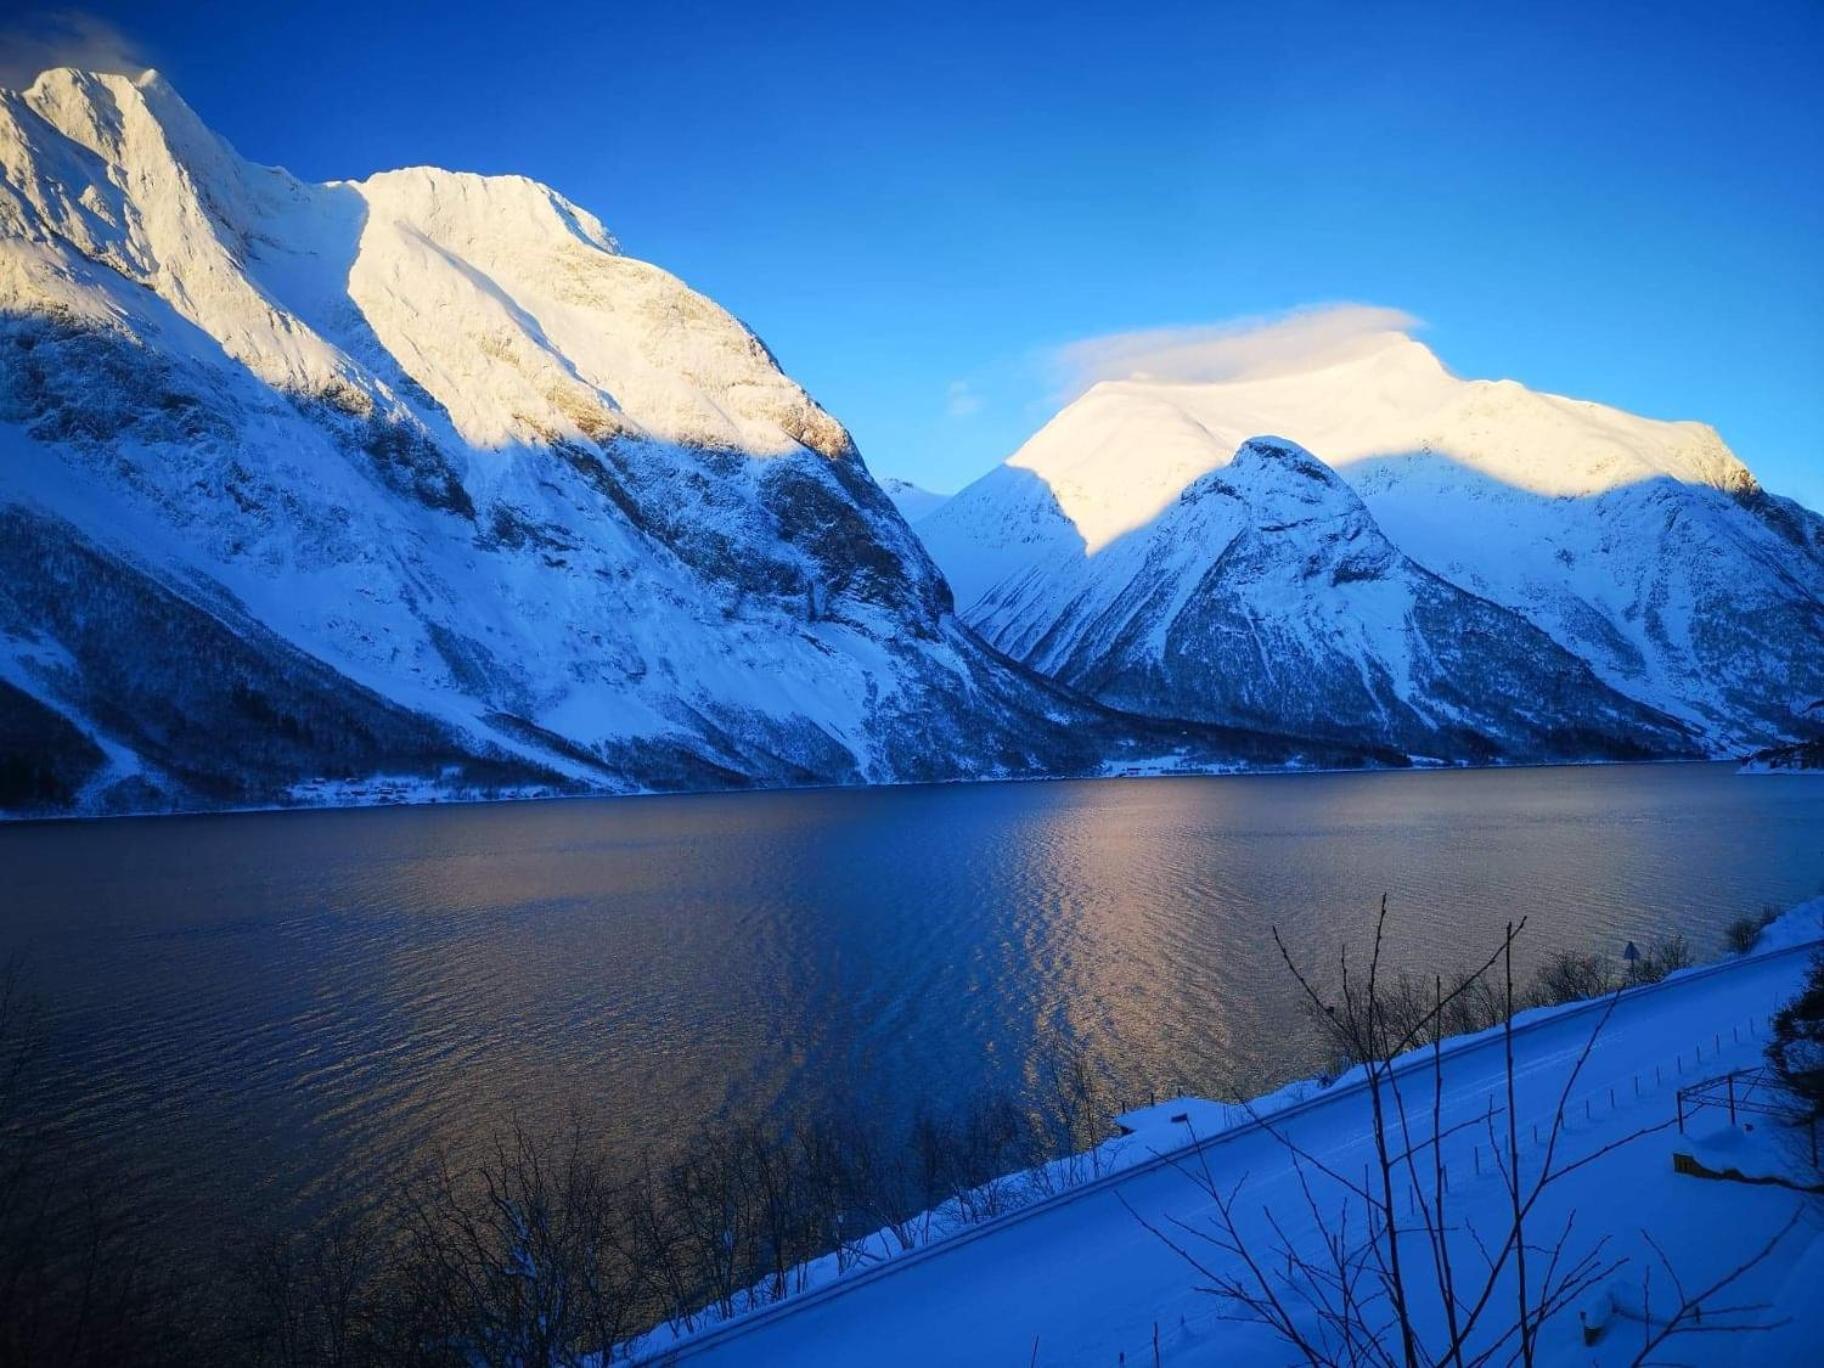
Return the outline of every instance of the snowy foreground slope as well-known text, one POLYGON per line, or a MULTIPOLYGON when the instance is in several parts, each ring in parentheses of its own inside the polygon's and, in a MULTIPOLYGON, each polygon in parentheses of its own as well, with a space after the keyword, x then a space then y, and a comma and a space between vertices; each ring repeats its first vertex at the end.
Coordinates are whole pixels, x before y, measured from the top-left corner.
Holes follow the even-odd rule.
POLYGON ((1765 490, 1707 426, 1655 421, 1501 382, 1459 380, 1411 337, 1387 331, 1357 340, 1293 370, 1214 383, 1117 380, 1094 385, 999 467, 921 523, 919 532, 953 585, 962 616, 1008 654, 1125 706, 1230 720, 1248 717, 1295 676, 1344 731, 1467 758, 1598 753, 1614 729, 1583 736, 1579 723, 1607 717, 1645 751, 1693 745, 1719 755, 1804 737, 1820 728, 1803 710, 1824 692, 1824 518, 1765 490), (1523 710, 1545 697, 1562 713, 1563 734, 1545 736, 1523 710), (1258 452, 1297 446, 1310 453, 1291 463, 1258 460, 1258 452), (1565 654, 1588 666, 1591 678, 1576 679, 1565 654))
POLYGON ((109 811, 281 802, 1094 772, 1125 757, 1182 754, 1203 764, 1355 764, 1360 750, 1120 718, 999 658, 955 619, 947 584, 865 467, 846 430, 790 379, 746 326, 660 269, 625 256, 595 217, 531 180, 416 168, 319 186, 241 159, 161 81, 53 70, 22 91, 0 91, 0 810, 109 811))
MULTIPOLYGON (((1100 1179, 906 1256, 881 1237, 884 1260, 836 1276, 824 1266, 813 1290, 680 1339, 656 1334, 635 1359, 712 1363, 1153 1364, 1178 1365, 1265 1365, 1296 1361, 1299 1355, 1258 1325, 1241 1323, 1201 1286, 1240 1265, 1189 1235, 1214 1214, 1205 1183, 1238 1191, 1243 1233, 1263 1252, 1274 1248, 1268 1210, 1295 1247, 1317 1258, 1321 1240, 1291 1158, 1291 1145, 1338 1173, 1359 1173, 1371 1156, 1368 1096, 1348 1075, 1326 1089, 1303 1083, 1245 1107, 1184 1098, 1126 1117, 1134 1132, 1103 1147, 1100 1179), (1196 1272, 1143 1222, 1197 1251, 1209 1273, 1196 1272)), ((1720 1110, 1694 1114, 1682 1135, 1675 1125, 1677 1089, 1760 1063, 1768 1016, 1795 993, 1824 930, 1824 899, 1788 912, 1753 955, 1685 972, 1622 996, 1573 1081, 1577 1059, 1604 1016, 1601 1002, 1523 1013, 1516 1030, 1516 1112, 1523 1175, 1543 1162, 1560 1098, 1567 1121, 1554 1166, 1580 1165, 1548 1189, 1530 1226, 1548 1248, 1572 1215, 1574 1254, 1605 1238, 1604 1263, 1622 1261, 1543 1330, 1539 1363, 1628 1364, 1677 1301, 1656 1244, 1691 1291, 1706 1286, 1749 1259, 1799 1213, 1775 1254, 1710 1306, 1765 1304, 1773 1332, 1734 1336, 1709 1333, 1671 1341, 1653 1362, 1778 1365, 1815 1364, 1824 1329, 1815 1281, 1824 1263, 1824 1203, 1791 1190, 1675 1174, 1671 1154, 1683 1151, 1713 1169, 1799 1174, 1803 1163, 1763 1118, 1753 1131, 1730 1126, 1720 1110), (1579 1313, 1600 1333, 1593 1346, 1582 1342, 1579 1313)), ((1443 1154, 1457 1257, 1475 1266, 1469 1228, 1500 1232, 1508 1193, 1493 1163, 1486 1117, 1505 1125, 1504 1039, 1499 1031, 1449 1041, 1443 1054, 1443 1154)), ((1407 1075, 1429 1110, 1431 1054, 1418 1052, 1407 1075)), ((1335 1193, 1305 1165, 1319 1209, 1330 1213, 1335 1193)), ((1428 1154, 1418 1176, 1429 1190, 1438 1182, 1428 1154)), ((1412 1234, 1414 1256, 1426 1259, 1422 1234, 1412 1234)))

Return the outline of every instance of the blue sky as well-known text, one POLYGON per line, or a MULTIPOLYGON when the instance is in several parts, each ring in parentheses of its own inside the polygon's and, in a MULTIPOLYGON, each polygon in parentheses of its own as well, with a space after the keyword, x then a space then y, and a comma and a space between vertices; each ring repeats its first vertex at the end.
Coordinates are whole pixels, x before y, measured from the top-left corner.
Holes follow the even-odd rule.
POLYGON ((1710 420, 1769 486, 1824 509, 1824 12, 1820 4, 1318 4, 797 6, 783 3, 433 5, 152 3, 87 6, 68 56, 125 54, 160 66, 202 115, 249 156, 318 180, 415 163, 535 176, 598 213, 632 253, 664 265, 744 317, 820 400, 852 428, 874 470, 953 490, 1004 457, 1057 407, 1056 350, 1072 341, 1136 329, 1202 325, 1342 300, 1403 310, 1425 321, 1422 336, 1458 374, 1503 377, 1649 414, 1710 420))

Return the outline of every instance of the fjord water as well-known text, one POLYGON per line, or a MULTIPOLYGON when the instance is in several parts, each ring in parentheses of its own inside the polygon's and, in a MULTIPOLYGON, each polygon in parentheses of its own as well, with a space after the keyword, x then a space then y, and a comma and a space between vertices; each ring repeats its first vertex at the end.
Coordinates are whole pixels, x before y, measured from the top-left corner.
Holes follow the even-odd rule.
POLYGON ((947 786, 168 818, 0 828, 7 891, 0 954, 18 954, 43 1008, 48 1054, 35 1099, 69 1157, 129 1155, 185 1200, 238 1206, 260 1191, 283 1201, 333 1173, 362 1179, 432 1142, 461 1148, 515 1117, 539 1127, 576 1112, 632 1153, 665 1146, 732 1107, 833 1106, 901 1118, 918 1099, 944 1105, 990 1085, 1022 1086, 1057 1045, 1083 1050, 1129 1098, 1182 1081, 1204 1090, 1275 1082, 1310 1066, 1309 1043, 1269 929, 1314 958, 1362 941, 1381 893, 1391 895, 1398 962, 1427 970, 1469 964, 1524 914, 1527 961, 1561 945, 1607 950, 1681 930, 1709 957, 1730 918, 1824 890, 1824 778, 1737 776, 1729 766, 1685 765, 947 786))

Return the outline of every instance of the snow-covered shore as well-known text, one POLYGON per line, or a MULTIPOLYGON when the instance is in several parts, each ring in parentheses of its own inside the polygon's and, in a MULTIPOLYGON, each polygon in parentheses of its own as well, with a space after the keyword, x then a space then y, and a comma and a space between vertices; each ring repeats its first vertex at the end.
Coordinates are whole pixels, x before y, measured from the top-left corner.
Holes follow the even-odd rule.
POLYGON ((884 780, 861 783, 786 783, 694 787, 683 789, 630 786, 616 791, 563 792, 551 787, 530 786, 484 792, 406 775, 348 781, 316 780, 293 785, 287 802, 241 804, 195 809, 53 813, 0 809, 0 824, 19 826, 71 822, 108 822, 405 807, 454 807, 520 803, 586 802, 715 797, 743 794, 934 788, 1012 784, 1042 784, 1135 779, 1277 779, 1347 775, 1400 775, 1412 773, 1699 766, 1729 764, 1725 761, 1682 758, 1636 760, 1522 761, 1467 764, 1413 757, 1409 765, 1370 763, 1349 767, 1311 763, 1272 765, 1202 763, 1173 754, 1138 760, 1112 760, 1084 771, 1049 774, 1004 773, 942 779, 884 780))
POLYGON ((1813 741, 1768 749, 1756 753, 1743 763, 1740 772, 1747 774, 1824 775, 1824 741, 1813 741))
MULTIPOLYGON (((1142 1223, 1198 1226, 1212 1210, 1197 1176, 1207 1169, 1225 1188, 1239 1181, 1250 1213, 1273 1212, 1295 1242, 1322 1238, 1305 1208, 1288 1140, 1340 1172, 1356 1169, 1370 1156, 1367 1091, 1357 1070, 1325 1087, 1308 1080, 1242 1106, 1185 1098, 1123 1117, 1132 1131, 1095 1152, 1008 1180, 1008 1214, 970 1226, 953 1210, 931 1215, 932 1243, 902 1253, 883 1231, 840 1271, 833 1255, 806 1270, 806 1292, 679 1335, 663 1328, 637 1347, 637 1356, 736 1362, 1030 1362, 1048 1363, 1150 1361, 1156 1337, 1165 1364, 1281 1362, 1287 1348, 1260 1327, 1223 1319, 1231 1310, 1197 1287, 1201 1278, 1142 1223)), ((1812 946, 1824 939, 1824 898, 1794 908, 1765 931, 1754 954, 1677 973, 1660 983, 1624 992, 1605 1021, 1606 1001, 1528 1011, 1516 1019, 1516 1106, 1524 1163, 1537 1163, 1561 1094, 1594 1027, 1603 1026, 1569 1096, 1559 1158, 1591 1160, 1551 1189, 1538 1220, 1553 1230, 1574 1214, 1576 1230, 1626 1262, 1578 1304, 1602 1337, 1581 1355, 1575 1313, 1548 1324, 1542 1361, 1628 1362, 1640 1345, 1643 1277, 1652 1266, 1662 1306, 1668 1286, 1652 1245, 1663 1246, 1684 1281, 1698 1287, 1741 1262, 1801 1208, 1805 1212, 1780 1252, 1734 1288, 1730 1301, 1772 1303, 1769 1320, 1791 1319, 1777 1331, 1708 1339, 1705 1362, 1801 1363, 1824 1329, 1791 1272, 1816 1258, 1824 1207, 1789 1190, 1679 1177, 1671 1168, 1674 1149, 1777 1165, 1768 1137, 1695 1122, 1684 1137, 1668 1125, 1680 1086, 1758 1064, 1768 1017, 1796 989, 1812 946), (1605 1148, 1650 1125, 1665 1127, 1605 1153, 1605 1148)), ((1448 1040, 1443 1048, 1445 1157, 1455 1220, 1495 1224, 1507 1196, 1482 1119, 1505 1090, 1502 1031, 1448 1040)), ((1422 1080, 1433 1061, 1427 1051, 1401 1066, 1422 1080)))

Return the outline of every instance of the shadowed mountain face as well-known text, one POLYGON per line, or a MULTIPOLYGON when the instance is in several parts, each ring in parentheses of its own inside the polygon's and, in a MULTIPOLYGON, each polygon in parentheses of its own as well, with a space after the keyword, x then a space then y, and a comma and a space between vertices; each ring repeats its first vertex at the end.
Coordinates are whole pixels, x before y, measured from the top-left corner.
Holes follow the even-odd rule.
POLYGON ((920 523, 919 531, 953 585, 963 617, 1008 654, 1122 706, 1164 709, 1243 724, 1269 710, 1288 727, 1375 739, 1415 753, 1466 759, 1735 752, 1824 729, 1803 706, 1824 691, 1824 518, 1763 491, 1712 431, 1697 424, 1656 422, 1502 383, 1459 381, 1411 338, 1387 333, 1311 369, 1211 384, 1102 383, 1075 402, 1007 462, 920 523))
POLYGON ((1228 466, 1194 480, 1155 520, 1106 544, 1092 559, 1066 551, 1039 573, 1005 579, 972 606, 1001 647, 1034 667, 1123 708, 1256 725, 1264 719, 1303 733, 1375 740, 1414 755, 1479 761, 1633 757, 1688 751, 1693 743, 1683 727, 1605 687, 1582 662, 1521 618, 1422 569, 1392 547, 1360 500, 1334 472, 1292 442, 1259 437, 1243 445, 1228 466))
POLYGON ((1547 497, 1492 478, 1451 453, 1424 451, 1357 462, 1342 471, 1392 538, 1428 568, 1521 614, 1586 661, 1605 683, 1687 721, 1717 755, 1726 755, 1793 738, 1824 734, 1824 724, 1805 707, 1824 690, 1824 518, 1749 481, 1720 486, 1655 474, 1585 497, 1547 497))
POLYGON ((1365 749, 1121 716, 1006 661, 954 618, 948 586, 835 419, 814 403, 743 324, 663 271, 625 256, 594 217, 533 181, 415 169, 320 186, 242 160, 162 82, 59 70, 0 100, 0 808, 31 811, 113 811, 232 804, 1080 773, 1173 753, 1206 764, 1359 764, 1365 749))

